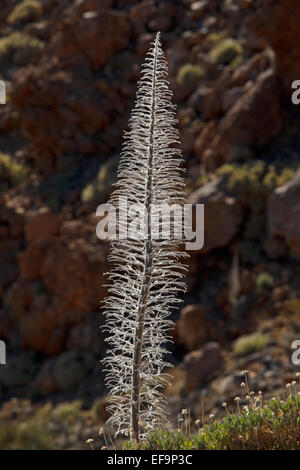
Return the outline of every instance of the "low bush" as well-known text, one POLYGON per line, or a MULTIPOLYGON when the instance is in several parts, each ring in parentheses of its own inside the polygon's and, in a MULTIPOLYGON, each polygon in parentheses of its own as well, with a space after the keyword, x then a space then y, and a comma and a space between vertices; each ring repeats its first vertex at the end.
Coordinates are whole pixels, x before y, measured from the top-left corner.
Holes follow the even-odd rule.
POLYGON ((118 164, 118 158, 111 158, 106 162, 102 164, 99 170, 96 178, 90 183, 85 186, 81 193, 81 198, 82 202, 87 203, 96 203, 100 204, 106 201, 112 188, 113 183, 116 181, 117 170, 118 164))
POLYGON ((190 64, 186 64, 180 68, 178 73, 177 76, 177 81, 181 84, 189 86, 196 86, 201 79, 205 77, 206 73, 205 69, 202 67, 198 65, 190 64))
POLYGON ((255 284, 256 292, 260 294, 266 293, 267 292, 273 287, 274 281, 273 277, 268 273, 261 273, 257 276, 255 284))
POLYGON ((20 164, 14 161, 12 157, 8 154, 0 153, 0 192, 8 189, 17 185, 22 182, 25 178, 27 173, 26 168, 20 164))
POLYGON ((265 348, 269 341, 268 337, 260 333, 255 333, 253 334, 240 336, 234 343, 233 350, 234 354, 238 356, 245 356, 255 352, 257 352, 265 348))
POLYGON ((51 450, 55 449, 55 444, 51 436, 46 429, 43 424, 34 419, 19 424, 3 423, 0 429, 0 449, 5 450, 51 450))
POLYGON ((18 24, 32 21, 37 19, 41 16, 42 12, 42 6, 40 2, 36 0, 23 0, 16 5, 8 17, 6 21, 10 24, 18 24))
POLYGON ((253 406, 246 405, 241 408, 237 414, 228 414, 221 420, 203 426, 197 433, 190 435, 180 430, 174 431, 158 430, 151 434, 146 441, 138 444, 133 441, 125 442, 123 447, 127 450, 133 449, 152 450, 295 450, 300 448, 300 395, 292 395, 284 401, 274 397, 270 402, 263 406, 261 396, 253 397, 253 406))
POLYGON ((243 49, 239 42, 233 39, 228 38, 223 40, 216 44, 210 52, 210 59, 215 63, 219 64, 236 66, 241 61, 243 54, 243 49))
POLYGON ((25 64, 31 57, 34 53, 40 50, 44 47, 44 43, 39 39, 32 36, 28 34, 16 31, 9 35, 0 39, 0 62, 9 61, 13 63, 13 65, 20 66, 25 64))

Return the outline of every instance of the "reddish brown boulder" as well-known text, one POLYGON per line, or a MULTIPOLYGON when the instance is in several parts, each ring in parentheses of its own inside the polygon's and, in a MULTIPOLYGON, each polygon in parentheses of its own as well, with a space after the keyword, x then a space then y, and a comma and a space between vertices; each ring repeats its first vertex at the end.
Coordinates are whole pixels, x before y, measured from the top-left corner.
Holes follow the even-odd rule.
POLYGON ((270 43, 276 54, 276 73, 282 80, 288 92, 291 90, 290 86, 292 81, 300 78, 300 52, 299 48, 300 34, 299 27, 300 3, 293 0, 283 0, 279 1, 274 1, 262 2, 256 12, 248 21, 248 29, 255 32, 259 36, 263 38, 270 43))
POLYGON ((54 376, 53 371, 54 366, 55 362, 53 359, 48 359, 50 360, 45 361, 35 380, 33 385, 34 389, 38 391, 42 395, 46 396, 59 391, 59 386, 54 376))
POLYGON ((63 63, 47 61, 36 66, 32 66, 22 69, 22 73, 16 74, 12 94, 12 102, 20 117, 20 125, 24 136, 28 139, 37 169, 45 173, 51 172, 55 169, 63 169, 60 157, 68 153, 75 153, 90 154, 101 148, 103 152, 107 151, 108 146, 94 136, 111 122, 106 110, 114 108, 115 101, 111 102, 92 99, 95 93, 96 84, 87 63, 81 62, 83 71, 74 83, 76 73, 75 69, 66 71, 57 69, 63 69, 63 63), (83 87, 85 92, 83 97, 82 91, 83 87))
MULTIPOLYGON (((203 137, 209 134, 206 129, 203 130, 196 142, 195 149, 197 153, 205 163, 208 168, 212 169, 224 162, 231 162, 239 159, 247 159, 253 150, 261 148, 281 132, 283 128, 283 122, 280 98, 280 85, 278 80, 270 70, 260 75, 254 84, 248 83, 243 90, 243 95, 239 98, 220 121, 217 126, 212 126, 209 122, 210 130, 209 135, 210 139, 203 137)), ((240 87, 237 92, 241 93, 240 87)))
MULTIPOLYGON (((58 219, 49 213, 43 212, 30 219, 26 227, 26 233, 29 244, 23 253, 19 255, 20 269, 20 278, 9 288, 7 302, 11 310, 12 316, 17 322, 21 346, 39 351, 49 355, 57 355, 65 349, 69 338, 69 343, 74 345, 78 339, 79 330, 75 333, 74 327, 81 322, 82 332, 85 331, 86 343, 91 340, 94 344, 96 350, 96 341, 89 326, 85 319, 93 312, 97 311, 106 291, 103 286, 104 282, 103 274, 106 270, 106 259, 108 251, 108 244, 97 241, 95 233, 96 222, 95 217, 87 217, 83 220, 69 220, 58 226, 58 219), (58 232, 55 237, 53 231, 58 232), (70 331, 74 331, 70 337, 70 331)), ((100 337, 97 352, 103 349, 100 337)))
POLYGON ((208 382, 222 369, 224 362, 222 351, 218 343, 212 342, 207 344, 200 350, 194 351, 185 356, 183 367, 186 373, 185 386, 187 391, 190 392, 197 390, 203 385, 208 382))
POLYGON ((31 218, 27 223, 25 230, 26 238, 28 243, 32 243, 58 234, 59 228, 59 221, 57 217, 49 211, 45 210, 41 210, 40 212, 31 218))
POLYGON ((19 272, 18 259, 18 253, 23 243, 24 231, 24 227, 26 222, 25 211, 18 198, 2 196, 0 202, 0 267, 0 300, 5 290, 17 277, 19 272))
POLYGON ((74 38, 79 50, 85 53, 90 60, 93 66, 98 68, 104 65, 113 54, 123 49, 128 45, 130 34, 130 28, 126 13, 113 10, 102 10, 98 11, 87 11, 81 16, 74 26, 74 38))
POLYGON ((102 80, 106 85, 106 90, 102 91, 97 90, 98 77, 93 70, 101 68, 109 61, 113 62, 113 55, 128 47, 131 31, 126 12, 102 8, 110 2, 83 1, 69 8, 67 4, 62 6, 59 18, 49 24, 51 31, 43 54, 32 64, 25 67, 15 75, 11 93, 12 104, 17 113, 22 133, 29 140, 31 154, 39 171, 46 173, 64 169, 63 155, 96 154, 107 155, 121 139, 120 128, 125 125, 117 122, 122 116, 127 110, 124 106, 124 96, 133 92, 128 84, 128 76, 134 74, 133 68, 128 65, 134 62, 133 55, 129 52, 124 64, 120 65, 124 87, 112 80, 109 72, 102 74, 102 80), (104 136, 103 131, 114 121, 109 137, 104 136), (101 138, 98 132, 102 132, 101 138))
POLYGON ((34 293, 32 287, 32 283, 27 281, 16 281, 9 290, 6 301, 7 306, 10 308, 14 315, 18 320, 27 313, 31 309, 33 302, 34 293))
POLYGON ((300 171, 298 171, 293 179, 284 185, 276 189, 268 201, 268 219, 269 229, 272 234, 283 239, 295 256, 300 257, 300 175, 300 171))
POLYGON ((23 279, 33 281, 37 280, 41 278, 41 268, 43 260, 45 254, 50 248, 53 241, 52 239, 41 239, 29 245, 25 251, 19 255, 19 263, 20 267, 21 275, 23 279))
POLYGON ((33 243, 22 258, 22 274, 42 281, 47 301, 42 309, 35 307, 20 319, 20 330, 21 342, 23 346, 35 349, 50 355, 59 353, 64 349, 68 334, 71 328, 89 313, 96 310, 105 293, 103 275, 105 263, 104 253, 99 244, 98 251, 82 239, 77 239, 70 242, 57 238, 54 238, 33 243), (36 258, 31 258, 28 253, 34 256, 32 248, 37 248, 35 254, 36 258), (34 260, 34 270, 31 268, 34 260))
POLYGON ((192 350, 196 349, 208 340, 210 335, 210 325, 206 315, 207 315, 208 311, 208 307, 203 305, 188 305, 183 308, 181 312, 180 317, 176 325, 176 342, 179 344, 183 344, 187 349, 192 350))
MULTIPOLYGON (((235 105, 221 122, 219 128, 221 139, 226 137, 226 141, 231 145, 242 147, 252 146, 260 148, 268 142, 282 130, 283 124, 281 113, 280 98, 279 93, 280 87, 277 79, 270 71, 262 74, 256 82, 235 105)), ((231 158, 227 155, 227 160, 231 158)))
POLYGON ((191 204, 204 204, 204 245, 200 252, 201 253, 207 253, 217 248, 226 246, 234 236, 238 233, 243 217, 242 209, 239 203, 234 198, 223 193, 218 187, 218 180, 206 184, 191 194, 188 199, 187 202, 191 204))
POLYGON ((135 31, 140 34, 145 31, 147 23, 154 17, 157 10, 155 4, 154 0, 144 0, 133 6, 131 9, 129 18, 134 27, 135 31))

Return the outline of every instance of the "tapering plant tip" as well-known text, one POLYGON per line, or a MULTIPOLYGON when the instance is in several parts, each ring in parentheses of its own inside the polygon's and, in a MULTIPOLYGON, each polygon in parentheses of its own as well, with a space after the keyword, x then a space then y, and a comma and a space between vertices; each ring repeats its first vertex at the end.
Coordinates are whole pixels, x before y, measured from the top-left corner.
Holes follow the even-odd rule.
POLYGON ((150 48, 153 50, 159 47, 161 47, 161 34, 159 30, 156 34, 155 38, 151 43, 151 45, 154 47, 150 48))

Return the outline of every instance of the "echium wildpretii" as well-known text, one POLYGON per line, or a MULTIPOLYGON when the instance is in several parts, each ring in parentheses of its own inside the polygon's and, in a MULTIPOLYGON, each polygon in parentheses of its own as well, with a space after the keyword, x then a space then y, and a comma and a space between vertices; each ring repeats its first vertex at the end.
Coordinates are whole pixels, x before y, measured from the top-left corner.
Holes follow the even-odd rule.
MULTIPOLYGON (((104 359, 111 416, 108 421, 116 430, 116 434, 121 433, 131 435, 137 440, 142 439, 152 430, 162 424, 166 416, 166 400, 162 392, 168 381, 168 374, 163 374, 163 369, 170 366, 165 357, 167 351, 165 347, 173 324, 169 317, 171 311, 180 300, 177 296, 178 292, 186 290, 182 279, 185 267, 180 260, 186 255, 179 247, 181 240, 175 239, 158 239, 152 236, 151 215, 147 219, 144 239, 129 238, 112 242, 112 249, 110 257, 112 268, 109 274, 109 295, 105 302, 106 323, 104 328, 108 334, 107 339, 109 346, 106 358, 104 359)), ((140 204, 145 208, 145 212, 149 214, 151 208, 163 204, 178 204, 182 206, 184 202, 184 183, 181 166, 182 162, 181 153, 177 146, 179 142, 178 132, 176 128, 175 108, 171 103, 172 94, 168 87, 167 76, 167 64, 161 46, 159 32, 146 58, 138 85, 137 96, 126 135, 118 171, 118 182, 109 202, 117 206, 121 198, 127 198, 127 204, 140 204)))

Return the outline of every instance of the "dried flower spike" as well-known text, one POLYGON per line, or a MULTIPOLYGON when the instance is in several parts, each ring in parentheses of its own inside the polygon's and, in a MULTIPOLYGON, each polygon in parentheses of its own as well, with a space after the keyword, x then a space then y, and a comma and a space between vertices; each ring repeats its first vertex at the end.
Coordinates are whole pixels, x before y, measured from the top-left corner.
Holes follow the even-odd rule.
MULTIPOLYGON (((166 417, 165 398, 162 392, 170 378, 162 372, 164 368, 172 366, 165 359, 166 343, 171 340, 169 333, 173 323, 168 317, 179 301, 176 294, 185 290, 185 285, 182 279, 186 269, 180 261, 188 255, 179 248, 183 240, 156 238, 152 237, 151 210, 164 204, 173 205, 183 205, 185 199, 181 165, 182 161, 180 149, 178 149, 179 135, 176 126, 175 110, 171 102, 172 94, 168 87, 167 76, 167 64, 161 46, 159 32, 146 58, 138 86, 137 97, 126 136, 118 172, 118 180, 110 202, 118 208, 120 200, 126 198, 128 207, 139 205, 147 217, 143 239, 130 238, 113 241, 110 260, 113 264, 109 277, 110 284, 108 297, 105 304, 106 323, 103 330, 109 333, 107 339, 110 346, 105 361, 106 383, 109 390, 108 399, 111 416, 108 421, 116 429, 116 435, 132 428, 134 437, 137 442, 155 429, 154 417, 163 421, 166 417)), ((128 213, 127 227, 136 219, 135 214, 128 213)), ((156 231, 161 232, 162 220, 156 231)))

